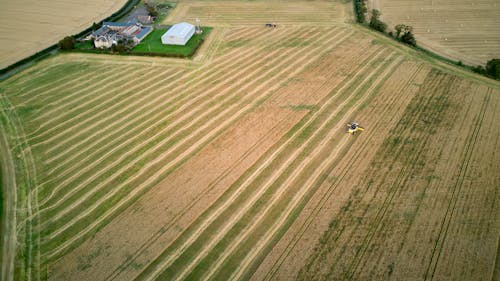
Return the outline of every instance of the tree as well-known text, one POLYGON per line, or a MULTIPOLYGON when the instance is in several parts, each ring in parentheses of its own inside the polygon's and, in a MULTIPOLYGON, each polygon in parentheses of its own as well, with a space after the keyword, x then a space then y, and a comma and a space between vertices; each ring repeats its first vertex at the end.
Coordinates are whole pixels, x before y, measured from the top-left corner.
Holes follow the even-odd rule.
POLYGON ((396 36, 396 38, 404 43, 405 43, 412 46, 416 46, 416 40, 412 32, 413 30, 414 29, 410 26, 403 24, 399 24, 395 26, 396 36))
POLYGON ((387 28, 387 25, 379 19, 381 14, 379 10, 373 9, 371 15, 369 26, 374 29, 381 32, 385 32, 387 28))
POLYGON ((145 7, 147 11, 150 16, 156 18, 158 15, 158 13, 155 7, 152 5, 146 2, 144 2, 145 7))
POLYGON ((359 23, 364 23, 366 22, 365 15, 367 11, 366 4, 365 0, 355 0, 354 3, 356 17, 356 21, 359 23))
POLYGON ((127 48, 125 44, 122 42, 118 42, 118 44, 113 44, 111 47, 111 51, 114 53, 123 53, 127 52, 127 48))
POLYGON ((416 40, 412 32, 410 31, 407 32, 402 35, 404 36, 401 36, 401 40, 402 42, 412 46, 415 47, 417 45, 416 40))
POLYGON ((58 42, 58 47, 63 50, 70 50, 75 48, 76 41, 75 38, 71 37, 72 36, 68 36, 58 42))
POLYGON ((500 80, 500 59, 492 59, 487 62, 485 70, 487 75, 488 75, 495 79, 500 80))

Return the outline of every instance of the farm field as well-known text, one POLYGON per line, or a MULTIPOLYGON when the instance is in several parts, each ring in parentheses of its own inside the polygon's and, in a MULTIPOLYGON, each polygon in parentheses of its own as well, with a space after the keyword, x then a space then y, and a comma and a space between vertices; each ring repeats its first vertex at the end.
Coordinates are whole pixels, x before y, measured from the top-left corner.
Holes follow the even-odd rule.
MULTIPOLYGON (((313 1, 302 21, 296 17, 307 3, 256 2, 239 2, 243 21, 225 19, 213 22, 215 27, 194 60, 163 58, 108 56, 76 53, 53 56, 0 83, 0 145, 7 141, 12 149, 3 154, 2 166, 15 189, 14 211, 5 215, 13 226, 2 241, 2 266, 2 279, 8 280, 9 271, 15 271, 13 280, 320 280, 386 280, 489 280, 495 275, 500 227, 500 174, 500 126, 500 83, 434 61, 372 32, 348 24, 349 13, 341 20, 318 16, 327 6, 349 8, 352 3, 313 1), (247 5, 265 11, 271 4, 281 19, 277 28, 264 28, 259 12, 252 17, 247 5), (366 129, 355 137, 345 133, 346 122, 359 121, 366 129), (15 258, 7 246, 14 247, 19 240, 15 258)), ((216 1, 180 2, 176 7, 192 7, 170 14, 182 20, 197 17, 216 1)), ((231 14, 238 12, 238 2, 231 2, 231 14)))
POLYGON ((0 23, 4 31, 0 33, 0 69, 4 68, 39 51, 43 50, 51 45, 56 43, 65 36, 76 34, 92 25, 93 22, 98 22, 117 11, 125 4, 126 0, 114 0, 110 1, 98 0, 81 1, 73 0, 68 1, 30 0, 14 1, 16 0, 3 0, 0 6, 0 23))
POLYGON ((500 57, 500 25, 498 20, 500 16, 500 3, 495 0, 480 0, 464 1, 442 0, 368 0, 369 6, 382 11, 382 20, 392 28, 397 24, 403 23, 413 27, 418 44, 425 48, 444 56, 473 66, 485 65, 488 60, 500 57))
POLYGON ((201 1, 189 0, 187 1, 179 1, 174 9, 164 21, 164 23, 169 24, 181 21, 195 22, 197 18, 201 20, 201 25, 212 26, 236 26, 261 25, 267 22, 272 22, 282 25, 299 25, 330 26, 335 23, 338 24, 348 22, 352 17, 352 4, 344 1, 286 1, 287 5, 279 1, 201 1))

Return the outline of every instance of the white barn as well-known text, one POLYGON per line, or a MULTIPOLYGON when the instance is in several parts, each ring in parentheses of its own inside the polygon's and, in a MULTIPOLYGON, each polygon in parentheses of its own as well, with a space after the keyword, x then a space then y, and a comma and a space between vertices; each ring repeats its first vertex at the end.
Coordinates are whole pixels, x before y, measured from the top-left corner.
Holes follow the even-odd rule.
POLYGON ((163 44, 174 45, 185 45, 193 35, 195 32, 195 26, 191 24, 184 22, 173 25, 165 34, 162 35, 161 40, 163 44))

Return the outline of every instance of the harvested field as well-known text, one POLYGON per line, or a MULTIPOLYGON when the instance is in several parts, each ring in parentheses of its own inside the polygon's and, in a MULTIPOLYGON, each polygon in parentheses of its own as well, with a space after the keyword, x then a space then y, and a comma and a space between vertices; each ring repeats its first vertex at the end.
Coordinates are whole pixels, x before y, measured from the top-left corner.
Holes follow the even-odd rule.
POLYGON ((126 2, 126 0, 118 0, 106 1, 100 0, 80 1, 72 0, 68 1, 30 0, 19 1, 11 0, 3 0, 0 6, 0 24, 4 30, 0 35, 0 69, 4 68, 54 44, 66 36, 76 34, 92 25, 93 22, 98 22, 119 10, 126 2))
MULTIPOLYGON (((16 179, 27 185, 19 194, 17 226, 28 265, 21 275, 27 279, 74 280, 265 280, 406 279, 489 279, 494 273, 500 230, 500 178, 499 129, 500 84, 439 64, 393 42, 343 22, 314 26, 306 19, 272 29, 256 25, 257 16, 248 23, 224 22, 213 30, 201 52, 192 60, 76 54, 63 54, 44 61, 0 83, 0 112, 13 153, 8 157, 15 165, 16 179), (347 121, 359 121, 366 129, 355 137, 345 133, 347 121)), ((241 13, 246 15, 245 5, 265 6, 266 2, 241 2, 241 13)), ((179 2, 203 8, 216 2, 179 2)), ((295 7, 271 2, 278 11, 295 7)), ((342 4, 314 1, 312 7, 342 4)), ((196 10, 187 10, 183 17, 190 18, 196 10)), ((9 263, 1 274, 14 268, 9 263)), ((297 8, 307 4, 293 1, 297 8)))
POLYGON ((175 23, 181 21, 188 21, 194 23, 197 18, 201 20, 202 25, 211 26, 239 26, 258 25, 262 26, 266 23, 275 23, 279 25, 299 25, 330 26, 334 23, 343 23, 351 18, 352 10, 350 3, 342 3, 338 1, 287 1, 285 6, 283 2, 276 1, 190 1, 179 2, 175 8, 165 21, 165 23, 175 23))
POLYGON ((423 47, 446 57, 472 65, 485 65, 488 60, 500 57, 500 3, 495 0, 480 0, 464 1, 442 0, 369 0, 370 6, 382 11, 382 20, 392 28, 397 24, 403 23, 414 27, 414 32, 418 44, 423 47))

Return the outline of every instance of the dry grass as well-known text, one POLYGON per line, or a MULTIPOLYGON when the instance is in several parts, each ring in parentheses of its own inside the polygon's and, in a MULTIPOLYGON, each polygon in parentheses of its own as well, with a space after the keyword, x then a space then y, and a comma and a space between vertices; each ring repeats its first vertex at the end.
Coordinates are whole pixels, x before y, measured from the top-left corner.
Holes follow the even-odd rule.
POLYGON ((1 2, 0 15, 0 21, 3 31, 0 35, 0 69, 5 67, 33 54, 51 45, 56 43, 65 36, 76 34, 88 27, 94 22, 100 21, 118 10, 125 4, 126 0, 118 0, 106 1, 102 0, 78 1, 73 0, 71 1, 29 0, 25 1, 5 0, 1 2))
POLYGON ((500 57, 500 3, 495 0, 454 1, 450 0, 428 0, 424 1, 416 0, 371 0, 371 7, 381 10, 383 20, 392 28, 397 24, 401 23, 413 26, 418 44, 443 56, 472 65, 483 65, 490 59, 500 57))

